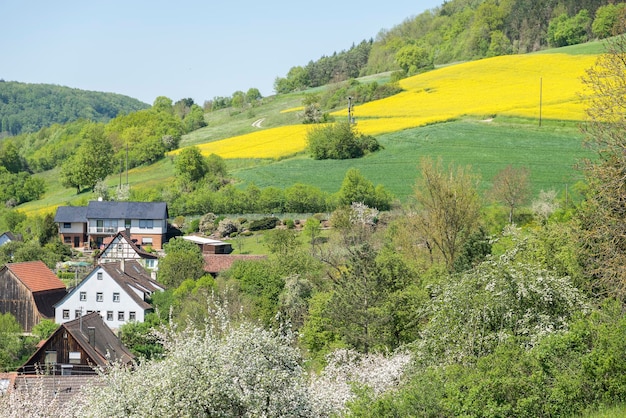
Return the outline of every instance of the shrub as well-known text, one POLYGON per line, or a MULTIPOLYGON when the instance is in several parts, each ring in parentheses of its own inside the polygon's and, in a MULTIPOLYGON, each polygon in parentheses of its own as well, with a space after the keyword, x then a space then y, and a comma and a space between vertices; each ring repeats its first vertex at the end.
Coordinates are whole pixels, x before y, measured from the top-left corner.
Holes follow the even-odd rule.
POLYGON ((275 228, 279 221, 278 217, 265 217, 260 219, 251 221, 248 228, 250 231, 267 230, 275 228))
POLYGON ((326 159, 344 159, 357 158, 362 156, 367 152, 379 149, 379 146, 375 138, 370 136, 363 136, 354 129, 353 125, 345 121, 318 127, 310 130, 307 136, 307 140, 309 151, 312 157, 317 160, 326 159))

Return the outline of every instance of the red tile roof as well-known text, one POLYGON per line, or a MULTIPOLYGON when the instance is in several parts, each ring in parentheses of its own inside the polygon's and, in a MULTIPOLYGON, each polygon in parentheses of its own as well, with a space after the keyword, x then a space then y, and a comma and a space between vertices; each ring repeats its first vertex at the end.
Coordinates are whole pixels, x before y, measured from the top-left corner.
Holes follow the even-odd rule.
POLYGON ((65 289, 64 283, 41 261, 29 261, 31 262, 13 263, 6 264, 6 266, 32 293, 49 290, 65 289))

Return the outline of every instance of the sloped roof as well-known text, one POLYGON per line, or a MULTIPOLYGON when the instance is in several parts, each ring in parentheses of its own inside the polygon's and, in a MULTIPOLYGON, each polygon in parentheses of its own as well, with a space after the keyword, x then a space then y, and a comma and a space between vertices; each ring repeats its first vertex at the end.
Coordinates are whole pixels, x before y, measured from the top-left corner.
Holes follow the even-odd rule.
POLYGON ((57 209, 54 220, 54 222, 58 223, 65 222, 76 222, 87 223, 87 206, 59 206, 57 209))
POLYGON ((59 333, 66 331, 71 335, 85 352, 94 365, 103 367, 115 362, 120 362, 124 364, 130 363, 135 357, 121 342, 97 312, 93 312, 79 318, 63 323, 41 346, 29 359, 24 365, 28 365, 35 358, 39 358, 42 350, 50 350, 49 342, 59 333), (94 328, 94 344, 90 345, 88 332, 89 328, 94 328))
POLYGON ((133 289, 137 289, 151 293, 164 290, 164 286, 153 280, 142 266, 136 260, 125 260, 120 262, 106 263, 100 265, 126 292, 136 303, 144 309, 150 309, 153 307, 137 294, 133 289))
POLYGON ((153 259, 157 259, 158 257, 157 255, 149 253, 138 246, 128 237, 124 231, 120 231, 106 246, 98 256, 98 258, 103 258, 107 254, 110 247, 118 242, 123 240, 128 243, 135 252, 142 258, 153 259))
POLYGON ((105 201, 90 201, 87 207, 86 217, 90 219, 96 218, 101 219, 167 219, 168 215, 167 204, 164 202, 127 202, 105 201))
POLYGON ((52 290, 65 289, 64 283, 41 261, 29 261, 31 262, 9 263, 5 266, 33 293, 52 290))

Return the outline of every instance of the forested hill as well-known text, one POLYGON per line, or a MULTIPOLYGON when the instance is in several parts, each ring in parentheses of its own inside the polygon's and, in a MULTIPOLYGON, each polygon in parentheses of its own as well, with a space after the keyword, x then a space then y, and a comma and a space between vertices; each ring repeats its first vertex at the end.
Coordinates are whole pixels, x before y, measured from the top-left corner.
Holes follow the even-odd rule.
POLYGON ((409 76, 431 69, 435 66, 501 55, 529 53, 543 49, 577 44, 607 37, 624 32, 623 18, 626 14, 626 5, 623 1, 597 0, 444 0, 440 6, 407 19, 389 30, 382 30, 374 39, 355 44, 348 50, 322 57, 303 66, 293 66, 286 76, 276 78, 274 86, 277 93, 287 93, 367 75, 391 71, 395 72, 393 79, 409 76))
POLYGON ((80 119, 84 119, 100 122, 106 122, 120 114, 132 112, 150 107, 151 106, 133 98, 119 94, 88 91, 56 85, 44 84, 32 84, 0 80, 0 137, 8 135, 15 135, 25 132, 37 132, 42 128, 56 123, 63 124, 80 119))

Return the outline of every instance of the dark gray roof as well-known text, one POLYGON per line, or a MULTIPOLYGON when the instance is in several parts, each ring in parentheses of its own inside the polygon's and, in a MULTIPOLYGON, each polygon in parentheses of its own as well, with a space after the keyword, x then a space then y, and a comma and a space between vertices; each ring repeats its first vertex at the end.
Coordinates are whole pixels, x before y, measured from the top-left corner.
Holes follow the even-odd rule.
POLYGON ((54 222, 58 223, 65 222, 78 222, 87 223, 87 206, 58 206, 54 220, 54 222))
POLYGON ((142 266, 137 261, 131 260, 125 260, 122 262, 116 262, 100 264, 99 267, 103 268, 126 292, 139 306, 146 310, 153 307, 137 294, 133 289, 139 289, 150 294, 157 291, 162 291, 165 287, 153 280, 142 266))
POLYGON ((39 358, 41 352, 50 349, 50 342, 54 341, 54 336, 59 333, 65 331, 69 332, 76 341, 87 354, 92 362, 96 365, 104 367, 113 362, 120 362, 124 364, 129 364, 135 357, 121 342, 97 312, 93 312, 71 321, 63 323, 39 348, 22 367, 24 367, 32 362, 32 359, 39 358), (89 344, 88 329, 94 328, 94 345, 89 344))
POLYGON ((90 201, 87 207, 86 218, 92 219, 96 218, 101 219, 168 219, 167 203, 163 202, 126 202, 104 201, 90 201))

